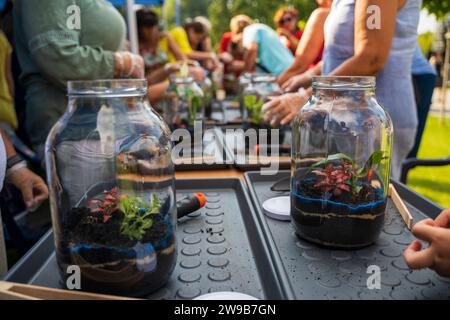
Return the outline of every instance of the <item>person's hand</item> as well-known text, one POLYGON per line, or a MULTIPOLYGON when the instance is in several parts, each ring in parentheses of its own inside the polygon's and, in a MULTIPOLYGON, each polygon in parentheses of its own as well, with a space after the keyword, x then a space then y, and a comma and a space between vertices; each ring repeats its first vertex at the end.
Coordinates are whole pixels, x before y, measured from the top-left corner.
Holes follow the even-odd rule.
POLYGON ((305 73, 291 77, 285 82, 281 85, 282 89, 286 92, 294 92, 301 88, 307 88, 311 86, 312 82, 312 73, 308 71, 305 72, 305 73))
POLYGON ((42 178, 31 171, 27 168, 23 167, 12 173, 8 176, 8 181, 21 191, 23 199, 25 203, 28 210, 32 211, 36 210, 43 201, 47 199, 49 194, 48 189, 45 183, 42 178))
POLYGON ((221 61, 226 64, 228 64, 234 61, 232 60, 234 59, 232 55, 231 54, 227 52, 224 52, 219 55, 220 62, 221 61))
POLYGON ((272 126, 285 125, 290 123, 295 117, 298 112, 306 102, 309 98, 304 89, 300 92, 296 93, 288 93, 280 96, 269 98, 271 100, 263 105, 262 110, 264 113, 264 121, 271 124, 272 126))
POLYGON ((144 68, 144 62, 143 58, 139 55, 137 55, 127 51, 120 52, 115 52, 115 76, 117 77, 124 78, 122 77, 129 78, 140 79, 144 78, 145 71, 144 68))
POLYGON ((450 208, 442 212, 434 221, 431 219, 426 219, 415 224, 412 230, 413 234, 419 239, 429 243, 429 247, 423 250, 422 249, 422 243, 417 240, 413 241, 406 249, 404 253, 404 257, 407 264, 410 268, 415 269, 429 268, 435 271, 440 275, 446 277, 450 277, 450 208))
POLYGON ((195 82, 202 82, 205 80, 206 76, 204 69, 200 67, 189 67, 189 75, 192 76, 195 82))
POLYGON ((167 63, 164 67, 164 69, 168 72, 166 73, 172 74, 172 73, 180 71, 182 64, 181 62, 176 62, 174 63, 167 63))
POLYGON ((287 29, 279 27, 279 28, 276 29, 276 30, 279 35, 288 37, 290 32, 287 29))

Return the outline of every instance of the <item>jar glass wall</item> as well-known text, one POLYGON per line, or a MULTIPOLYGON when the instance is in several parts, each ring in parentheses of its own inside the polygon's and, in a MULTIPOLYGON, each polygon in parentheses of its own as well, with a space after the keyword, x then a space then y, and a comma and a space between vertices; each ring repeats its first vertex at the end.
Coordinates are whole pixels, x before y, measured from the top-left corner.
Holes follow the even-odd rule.
POLYGON ((183 128, 194 128, 194 121, 204 121, 205 107, 204 94, 198 85, 194 81, 192 77, 176 76, 171 76, 169 85, 162 100, 158 104, 158 109, 162 112, 164 119, 172 129, 183 128))
POLYGON ((46 162, 57 259, 63 281, 68 277, 67 268, 73 264, 81 269, 81 290, 137 296, 156 290, 167 282, 174 268, 176 259, 176 244, 174 230, 176 223, 174 172, 171 156, 170 130, 159 115, 154 112, 147 101, 147 85, 145 80, 107 80, 103 81, 75 81, 68 84, 69 102, 68 109, 51 131, 46 144, 46 162))

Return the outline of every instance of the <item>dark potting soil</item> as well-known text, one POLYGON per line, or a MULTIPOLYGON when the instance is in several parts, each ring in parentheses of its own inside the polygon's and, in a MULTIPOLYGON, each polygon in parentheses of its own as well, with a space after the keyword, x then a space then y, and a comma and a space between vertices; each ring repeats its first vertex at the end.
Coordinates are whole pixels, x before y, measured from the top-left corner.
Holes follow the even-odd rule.
POLYGON ((140 241, 132 240, 121 234, 121 227, 123 219, 123 213, 119 210, 111 214, 111 218, 105 222, 93 218, 90 213, 90 209, 83 207, 71 209, 63 224, 62 234, 65 238, 66 248, 61 248, 57 253, 61 258, 62 263, 60 272, 64 280, 67 276, 64 271, 66 266, 75 264, 80 266, 82 278, 82 290, 122 295, 139 296, 149 293, 163 286, 168 280, 175 266, 176 258, 175 240, 173 226, 160 214, 152 214, 153 224, 140 241))
POLYGON ((314 186, 317 180, 313 179, 305 179, 294 185, 291 197, 291 215, 297 234, 307 240, 327 247, 350 248, 358 248, 370 245, 378 238, 384 223, 384 218, 387 202, 383 195, 383 190, 375 188, 368 184, 362 184, 362 189, 357 195, 353 195, 349 192, 343 191, 339 194, 325 193, 319 188, 314 186))

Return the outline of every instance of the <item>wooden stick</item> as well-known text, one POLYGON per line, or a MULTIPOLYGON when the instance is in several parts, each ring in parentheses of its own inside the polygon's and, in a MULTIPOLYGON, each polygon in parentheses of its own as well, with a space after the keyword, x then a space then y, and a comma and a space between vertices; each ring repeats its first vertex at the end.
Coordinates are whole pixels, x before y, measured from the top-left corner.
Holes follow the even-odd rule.
POLYGON ((395 188, 394 185, 390 184, 389 189, 389 195, 391 198, 394 204, 400 213, 405 223, 409 230, 411 230, 413 223, 413 218, 411 214, 395 188))
POLYGON ((79 291, 74 291, 59 289, 49 288, 31 285, 10 282, 0 281, 0 300, 138 300, 131 298, 83 292, 79 291))

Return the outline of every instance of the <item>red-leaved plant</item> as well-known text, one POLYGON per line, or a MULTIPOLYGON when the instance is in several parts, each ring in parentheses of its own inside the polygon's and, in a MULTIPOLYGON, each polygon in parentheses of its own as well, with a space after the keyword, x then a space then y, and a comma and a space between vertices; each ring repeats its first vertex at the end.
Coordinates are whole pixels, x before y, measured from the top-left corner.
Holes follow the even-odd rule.
POLYGON ((320 188, 325 192, 330 192, 336 195, 341 195, 343 191, 351 192, 354 195, 358 195, 362 188, 361 180, 363 180, 370 184, 373 174, 373 168, 379 164, 385 159, 383 151, 377 151, 372 154, 363 167, 360 168, 353 159, 346 155, 341 153, 335 154, 328 157, 324 160, 318 162, 311 166, 308 172, 312 172, 318 177, 322 179, 315 183, 314 187, 320 188))
POLYGON ((118 187, 114 187, 108 192, 104 192, 104 197, 100 197, 94 198, 87 202, 87 206, 90 210, 91 215, 104 223, 106 223, 112 216, 112 214, 119 210, 119 206, 121 198, 128 198, 128 196, 123 194, 119 195, 118 187))

